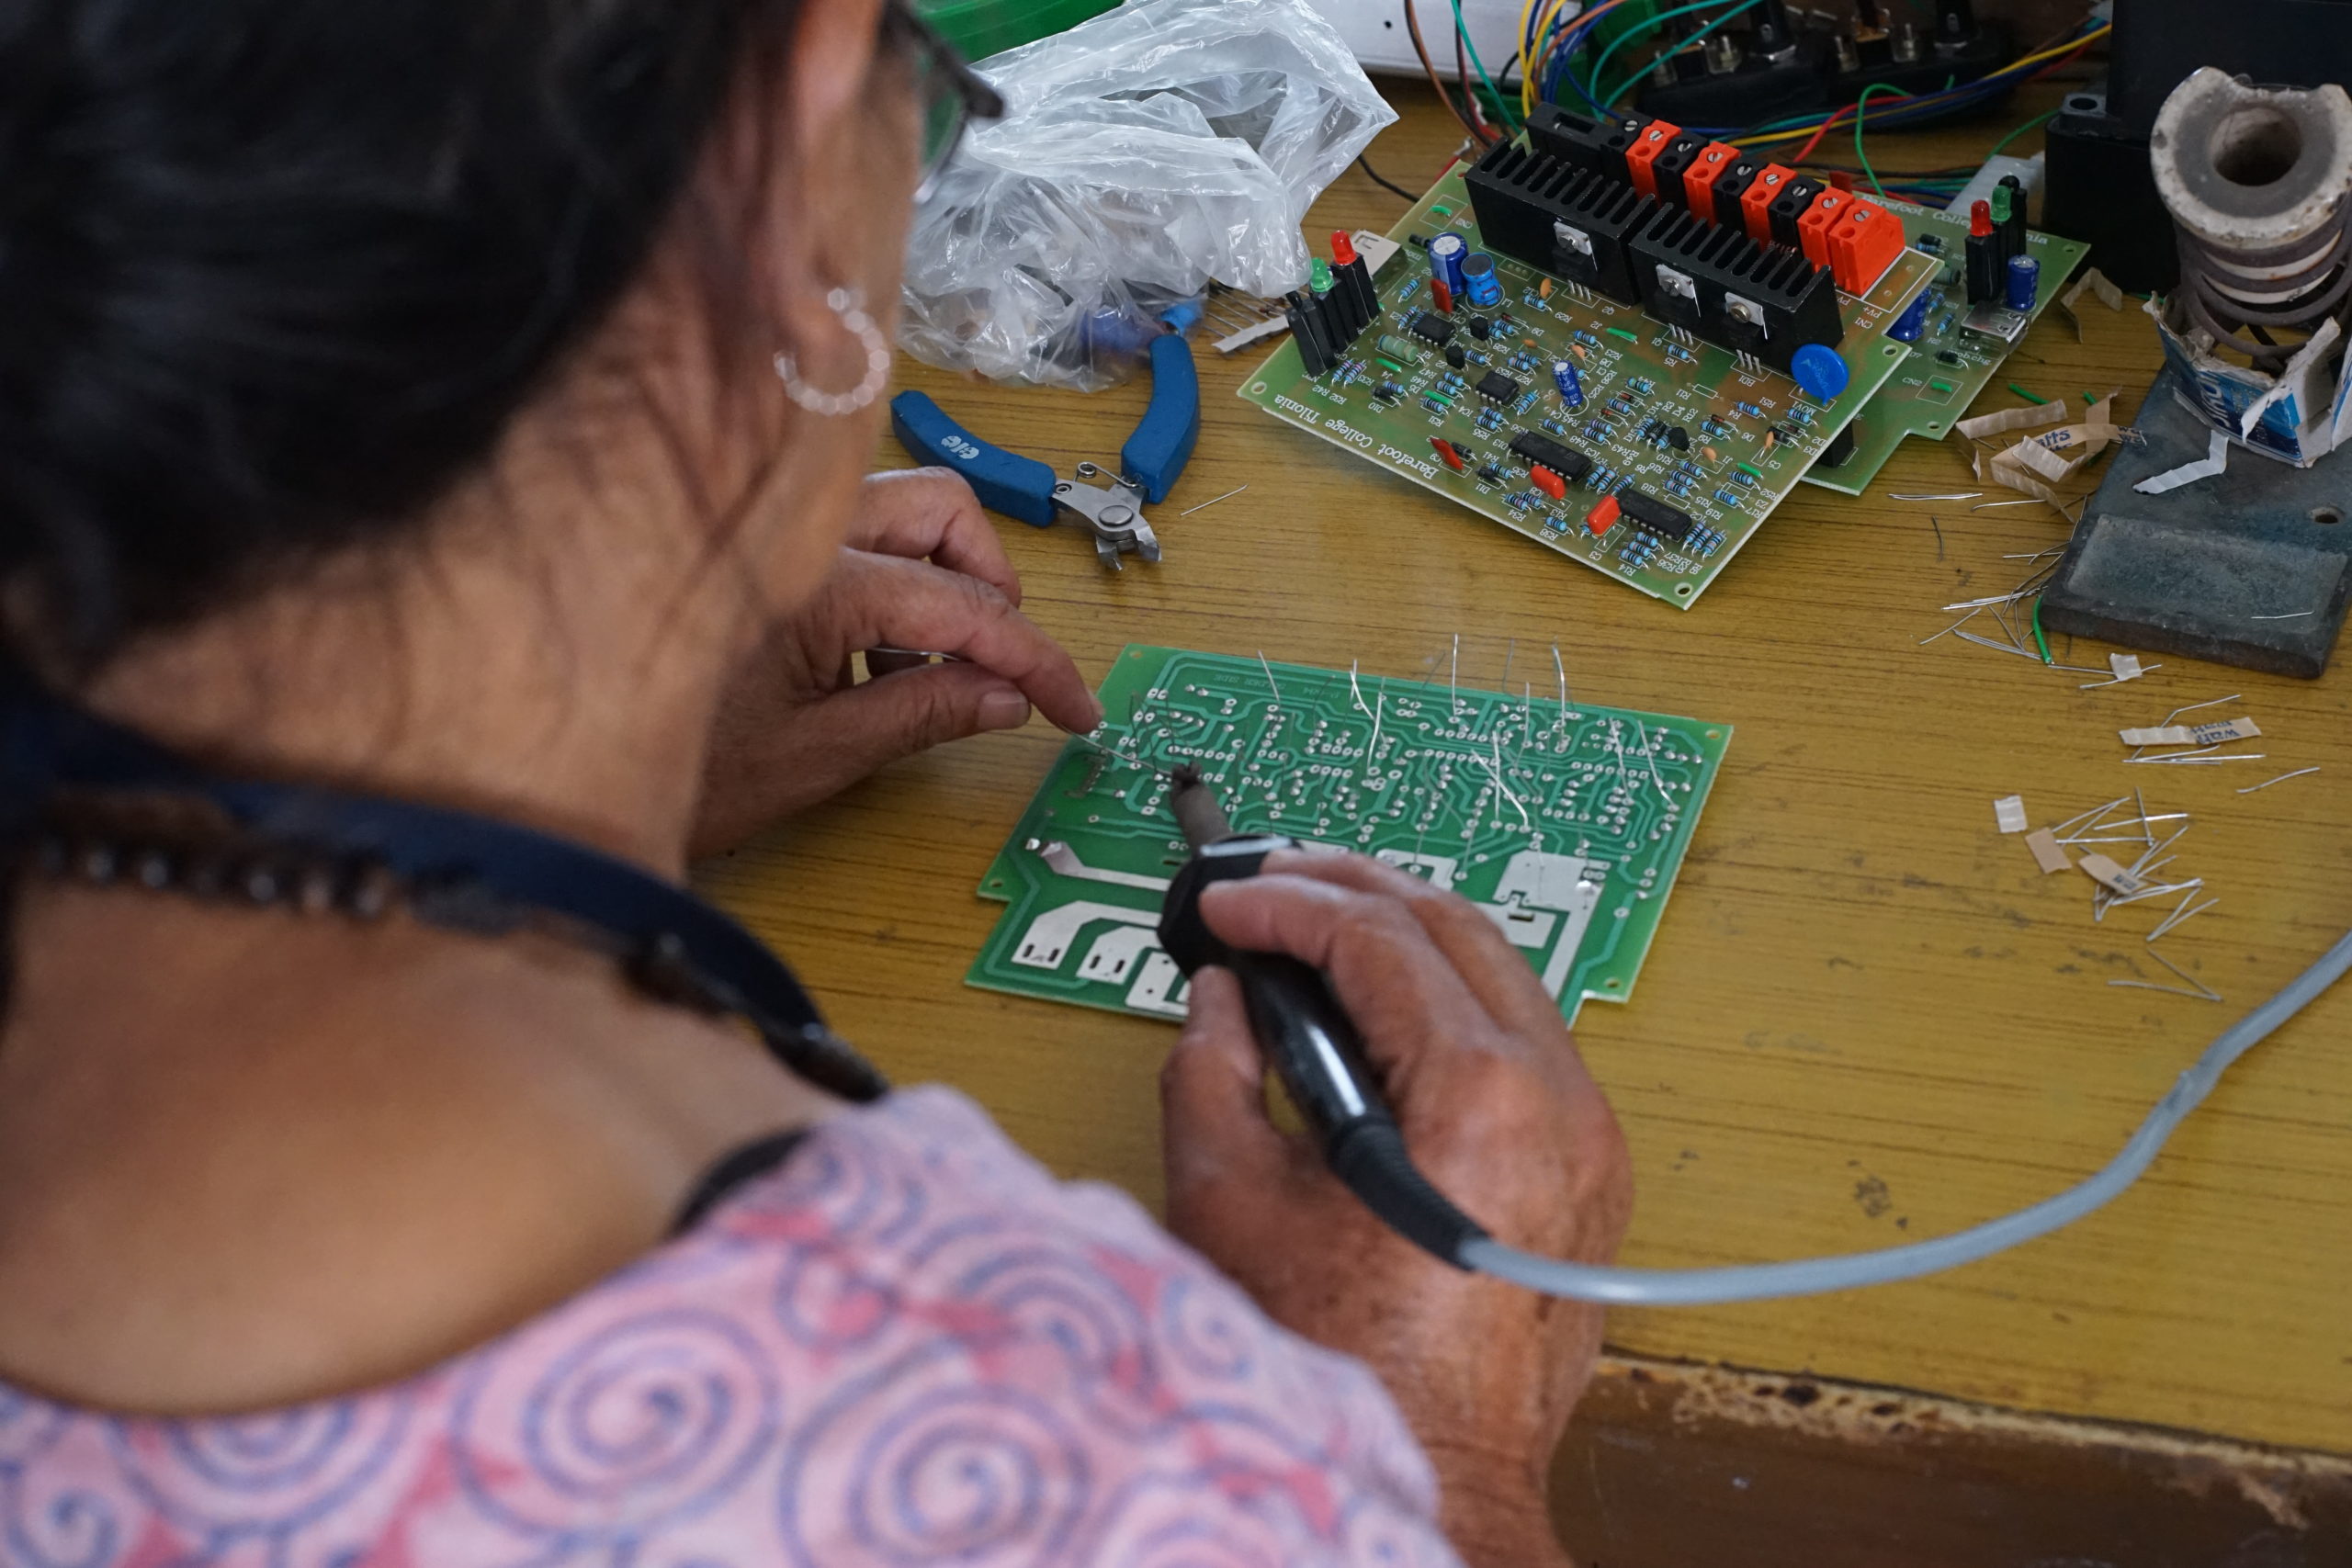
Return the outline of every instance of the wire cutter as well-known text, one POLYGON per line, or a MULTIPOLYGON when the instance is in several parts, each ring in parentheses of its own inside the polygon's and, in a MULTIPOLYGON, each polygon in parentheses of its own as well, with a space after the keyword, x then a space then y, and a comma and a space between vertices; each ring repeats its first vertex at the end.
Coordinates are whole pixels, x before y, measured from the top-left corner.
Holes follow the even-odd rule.
POLYGON ((1148 353, 1154 386, 1146 411, 1120 452, 1121 475, 1103 487, 1077 481, 1109 477, 1091 461, 1079 464, 1073 479, 1061 479, 1047 464, 999 448, 959 425, 922 391, 903 391, 891 400, 892 428, 899 442, 916 460, 941 462, 967 479, 984 507, 1038 527, 1049 526, 1065 511, 1083 520, 1092 534, 1098 557, 1104 566, 1120 570, 1124 552, 1157 563, 1162 549, 1142 507, 1162 502, 1181 476, 1196 446, 1200 426, 1199 379, 1188 343, 1173 331, 1153 339, 1148 353))

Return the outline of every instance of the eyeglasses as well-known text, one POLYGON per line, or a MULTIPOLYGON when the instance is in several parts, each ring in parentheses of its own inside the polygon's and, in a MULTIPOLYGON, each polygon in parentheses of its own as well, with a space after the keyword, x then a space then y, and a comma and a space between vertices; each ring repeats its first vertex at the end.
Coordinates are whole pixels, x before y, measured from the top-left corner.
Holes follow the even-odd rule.
POLYGON ((886 0, 882 27, 885 40, 905 50, 914 70, 922 117, 921 175, 914 199, 919 205, 932 195, 971 119, 993 120, 1005 113, 1002 96, 966 62, 959 51, 914 12, 910 0, 886 0))

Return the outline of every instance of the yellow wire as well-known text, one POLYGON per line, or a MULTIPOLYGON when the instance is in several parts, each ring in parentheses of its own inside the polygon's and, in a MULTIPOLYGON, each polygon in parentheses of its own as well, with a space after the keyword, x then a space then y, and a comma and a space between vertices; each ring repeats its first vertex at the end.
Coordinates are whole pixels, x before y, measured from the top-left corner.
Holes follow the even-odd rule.
MULTIPOLYGON (((1571 0, 1529 0, 1522 11, 1522 38, 1534 37, 1540 53, 1544 36, 1559 12, 1571 0), (1527 29, 1527 21, 1537 10, 1540 4, 1543 9, 1542 18, 1532 34, 1527 29)), ((1537 74, 1536 62, 1522 60, 1521 118, 1532 112, 1534 103, 1534 81, 1537 74)))

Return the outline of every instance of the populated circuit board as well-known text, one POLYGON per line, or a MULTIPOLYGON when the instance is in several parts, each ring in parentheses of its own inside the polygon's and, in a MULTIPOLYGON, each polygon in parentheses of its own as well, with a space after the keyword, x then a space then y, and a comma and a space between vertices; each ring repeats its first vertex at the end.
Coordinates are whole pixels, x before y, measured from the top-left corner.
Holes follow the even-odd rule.
POLYGON ((1854 421, 1855 445, 1849 460, 1835 468, 1816 467, 1804 476, 1806 482, 1850 495, 1861 495, 1903 440, 1914 435, 1940 440, 1983 391, 2029 326, 2061 295, 2089 245, 2029 230, 2027 254, 2040 263, 2036 302, 2030 310, 2014 313, 1996 305, 1984 319, 1995 333, 1972 331, 1962 271, 1968 221, 1965 215, 1883 198, 1879 204, 1903 222, 1910 246, 1939 260, 1923 333, 1894 374, 1854 421))
POLYGON ((1069 743, 979 886, 980 896, 1008 905, 966 978, 976 987, 1156 1017, 1183 1017, 1186 982, 1156 938, 1162 896, 1189 850, 1168 807, 1169 771, 1182 762, 1200 768, 1238 832, 1283 832, 1309 846, 1368 852, 1469 898, 1518 946, 1570 1021, 1586 998, 1628 998, 1731 736, 1730 726, 1566 701, 1457 685, 1441 662, 1427 675, 1398 679, 1155 647, 1129 646, 1103 682, 1104 728, 1069 743))
POLYGON ((1493 258, 1505 299, 1493 338, 1470 347, 1469 381, 1500 371, 1524 384, 1507 407, 1446 389, 1449 366, 1435 347, 1412 336, 1411 322, 1430 302, 1421 242, 1451 229, 1482 248, 1458 164, 1389 232, 1402 247, 1374 276, 1380 316, 1323 377, 1308 378, 1295 344, 1286 341, 1240 385, 1242 399, 1494 521, 1679 608, 1694 604, 1834 438, 1894 373, 1909 351, 1883 332, 1939 270, 1933 258, 1906 248, 1862 297, 1839 295, 1849 385, 1826 403, 1803 393, 1790 378, 1589 289, 1548 276, 1498 253, 1493 258), (1687 541, 1671 545, 1634 526, 1593 533, 1585 519, 1600 497, 1630 484, 1688 513, 1699 525, 1687 541), (1594 467, 1559 500, 1536 488, 1510 443, 1523 431, 1565 442, 1592 459, 1594 467), (1572 409, 1553 382, 1555 360, 1574 366, 1582 384, 1582 404, 1572 409), (1460 472, 1439 460, 1430 439, 1442 438, 1469 456, 1460 472), (1384 380, 1403 387, 1406 396, 1384 408, 1369 394, 1384 380))

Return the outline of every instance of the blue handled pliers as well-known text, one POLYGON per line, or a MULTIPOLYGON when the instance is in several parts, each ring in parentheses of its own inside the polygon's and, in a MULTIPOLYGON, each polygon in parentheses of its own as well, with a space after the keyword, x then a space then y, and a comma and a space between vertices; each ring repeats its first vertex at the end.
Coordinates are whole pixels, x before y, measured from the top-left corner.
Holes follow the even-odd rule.
POLYGON ((1172 331, 1153 340, 1148 352, 1154 385, 1146 412, 1120 452, 1122 473, 1105 488, 1075 481, 1108 476, 1095 463, 1080 463, 1074 479, 1061 479, 1046 463, 1001 449, 958 425, 922 391, 903 391, 891 400, 892 430, 916 460, 942 463, 966 477, 984 507, 1035 525, 1048 526, 1065 511, 1088 524, 1102 564, 1118 570, 1123 553, 1136 553, 1148 562, 1160 560, 1160 545, 1141 508, 1162 501, 1180 477, 1197 444, 1201 405, 1195 365, 1186 339, 1172 331))

